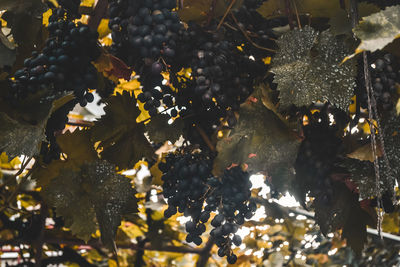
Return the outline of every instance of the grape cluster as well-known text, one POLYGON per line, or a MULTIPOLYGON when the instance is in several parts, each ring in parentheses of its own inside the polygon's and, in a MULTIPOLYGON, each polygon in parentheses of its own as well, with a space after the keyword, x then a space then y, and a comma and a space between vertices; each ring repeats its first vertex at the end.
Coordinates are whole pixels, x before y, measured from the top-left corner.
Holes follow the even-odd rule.
POLYGON ((191 217, 191 221, 186 223, 186 231, 189 233, 186 238, 187 242, 193 242, 199 246, 202 242, 200 235, 205 232, 206 228, 204 223, 207 222, 210 216, 210 211, 203 211, 203 205, 205 196, 208 192, 209 188, 207 184, 207 180, 212 177, 211 170, 212 163, 209 159, 205 158, 200 154, 189 154, 181 155, 169 154, 166 158, 166 163, 159 163, 159 168, 165 174, 161 177, 164 182, 163 187, 163 196, 168 199, 168 207, 165 211, 164 215, 167 219, 178 212, 191 217))
MULTIPOLYGON (((389 110, 393 108, 393 100, 392 96, 396 95, 396 83, 400 83, 400 67, 397 63, 394 56, 388 53, 382 56, 380 55, 372 55, 374 60, 370 67, 371 79, 375 97, 377 104, 385 110, 389 110)), ((364 74, 362 71, 359 73, 358 84, 359 96, 361 107, 368 108, 368 99, 367 92, 365 86, 365 81, 364 74)))
POLYGON ((161 73, 164 67, 160 62, 154 62, 149 66, 145 65, 142 69, 143 69, 141 76, 138 78, 141 83, 143 92, 138 95, 138 100, 144 104, 144 109, 148 111, 150 116, 155 116, 158 112, 158 108, 163 104, 167 109, 171 109, 171 117, 176 117, 178 114, 177 110, 172 108, 174 104, 174 99, 173 97, 174 93, 169 85, 163 84, 164 78, 161 73))
POLYGON ((65 126, 68 122, 68 115, 71 110, 75 107, 78 102, 78 99, 72 99, 52 113, 46 124, 45 133, 48 143, 46 142, 43 143, 41 149, 41 153, 43 156, 43 160, 45 163, 49 163, 53 160, 56 160, 60 158, 61 149, 60 148, 56 141, 56 133, 57 133, 65 129, 65 126))
POLYGON ((90 63, 100 55, 100 50, 97 44, 97 40, 98 36, 97 32, 91 31, 89 27, 80 23, 76 24, 66 19, 66 12, 63 8, 54 9, 53 14, 49 19, 48 29, 49 33, 49 37, 41 53, 34 51, 31 58, 27 58, 24 62, 24 68, 17 70, 14 75, 15 80, 11 81, 11 85, 14 99, 20 99, 24 98, 29 94, 47 90, 57 92, 73 91, 81 106, 85 106, 88 102, 92 102, 94 98, 92 94, 88 92, 88 88, 97 88, 97 69, 90 63))
POLYGON ((171 10, 176 7, 176 0, 145 0, 141 1, 129 0, 112 0, 109 5, 109 27, 112 31, 112 36, 113 44, 111 49, 116 55, 125 60, 128 64, 132 66, 139 62, 137 59, 157 59, 160 55, 171 58, 175 55, 175 41, 178 32, 182 27, 177 13, 171 10))
POLYGON ((199 246, 202 242, 201 235, 207 230, 205 225, 209 220, 212 212, 218 211, 217 215, 212 219, 211 224, 214 228, 210 234, 219 248, 218 254, 220 257, 227 256, 228 263, 232 264, 236 262, 237 256, 233 253, 231 247, 233 244, 239 247, 242 241, 240 236, 235 234, 246 219, 250 219, 253 215, 257 207, 254 202, 249 201, 251 194, 251 183, 247 172, 242 171, 240 167, 236 167, 226 170, 221 180, 215 177, 211 173, 211 161, 200 154, 169 154, 166 158, 166 163, 159 163, 159 168, 165 174, 161 177, 164 182, 163 187, 163 196, 168 199, 168 206, 163 215, 168 218, 179 212, 187 216, 191 217, 191 221, 186 222, 185 227, 188 234, 186 238, 186 242, 192 242, 199 246))
MULTIPOLYGON (((191 79, 185 79, 178 77, 172 80, 175 88, 178 88, 176 99, 177 104, 179 108, 185 107, 186 109, 184 116, 191 116, 208 111, 218 115, 219 119, 229 117, 227 120, 231 127, 236 121, 233 114, 251 93, 253 89, 254 73, 253 71, 255 62, 239 50, 238 50, 234 44, 228 41, 220 39, 218 34, 211 34, 206 32, 198 26, 192 24, 187 31, 183 32, 178 45, 183 47, 179 51, 190 51, 190 53, 183 52, 177 59, 179 63, 184 62, 190 62, 190 64, 183 67, 191 68, 192 72, 191 79)), ((199 123, 199 121, 194 121, 194 123, 199 123)))
POLYGON ((213 189, 206 200, 207 204, 205 207, 205 211, 218 209, 218 213, 211 222, 211 224, 214 228, 210 234, 219 248, 218 253, 219 257, 227 256, 228 263, 233 264, 237 261, 237 256, 233 253, 231 247, 233 244, 239 247, 242 241, 240 236, 235 234, 240 226, 245 222, 245 219, 250 219, 253 215, 257 208, 256 204, 249 200, 251 196, 251 188, 252 184, 249 180, 249 174, 237 166, 225 171, 221 181, 215 178, 209 179, 209 184, 213 189))

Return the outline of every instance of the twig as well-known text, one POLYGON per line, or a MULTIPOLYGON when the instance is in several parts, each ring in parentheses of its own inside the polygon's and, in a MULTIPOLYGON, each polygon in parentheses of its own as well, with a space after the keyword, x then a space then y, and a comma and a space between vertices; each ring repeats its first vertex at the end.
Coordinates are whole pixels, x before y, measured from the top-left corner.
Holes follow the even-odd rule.
POLYGON ((214 16, 216 4, 217 0, 213 0, 210 8, 210 12, 208 13, 207 24, 207 25, 211 25, 210 24, 214 16))
POLYGON ((226 17, 230 11, 232 7, 236 1, 237 0, 232 0, 230 4, 226 10, 225 14, 224 14, 219 23, 216 29, 217 30, 219 30, 226 17))
MULTIPOLYGON (((22 186, 26 181, 28 177, 32 174, 32 169, 33 171, 34 167, 31 168, 25 176, 21 178, 21 180, 18 184, 16 188, 8 198, 7 198, 2 207, 0 207, 0 213, 3 212, 14 199, 18 194, 18 193, 22 186)), ((30 157, 27 161, 15 175, 15 177, 19 176, 25 169, 28 164, 30 163, 33 158, 34 157, 30 157)))
POLYGON ((295 4, 295 0, 292 0, 292 1, 296 14, 297 21, 299 29, 303 29, 302 28, 298 12, 296 2, 295 4))
POLYGON ((276 50, 264 47, 261 46, 257 44, 252 40, 251 39, 247 34, 243 28, 242 30, 242 28, 238 22, 238 21, 234 14, 232 12, 231 15, 232 17, 239 29, 250 43, 257 48, 271 52, 275 53, 277 52, 276 50))
POLYGON ((210 237, 207 242, 202 251, 200 254, 199 258, 196 264, 196 267, 205 267, 207 263, 210 256, 211 256, 210 252, 214 244, 212 237, 210 237))
POLYGON ((294 29, 293 20, 292 11, 290 6, 290 2, 289 0, 285 0, 285 7, 286 15, 287 15, 290 28, 290 29, 294 29))
POLYGON ((205 132, 200 126, 196 125, 195 127, 196 129, 203 139, 208 147, 209 147, 212 152, 215 152, 216 151, 215 146, 214 146, 209 138, 205 132))

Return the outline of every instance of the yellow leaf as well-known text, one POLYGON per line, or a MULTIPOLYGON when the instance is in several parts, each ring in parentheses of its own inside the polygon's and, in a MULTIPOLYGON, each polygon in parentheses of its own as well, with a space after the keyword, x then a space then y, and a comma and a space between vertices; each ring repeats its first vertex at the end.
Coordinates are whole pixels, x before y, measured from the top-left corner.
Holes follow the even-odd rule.
POLYGON ((102 19, 100 22, 99 26, 98 26, 97 30, 99 34, 99 38, 101 39, 105 37, 111 33, 111 31, 108 26, 109 20, 110 19, 102 19))
POLYGON ((100 43, 104 46, 111 46, 112 44, 112 39, 107 36, 105 37, 101 39, 100 38, 100 43))
POLYGON ((133 91, 135 96, 135 98, 141 93, 140 86, 140 82, 136 79, 127 82, 123 79, 119 79, 120 83, 118 85, 115 89, 114 94, 118 93, 122 93, 124 91, 133 91))
POLYGON ((108 266, 111 267, 118 267, 118 266, 115 260, 109 259, 108 262, 108 266))
POLYGON ((129 238, 134 239, 137 237, 142 236, 143 236, 144 233, 143 232, 139 227, 138 225, 131 223, 126 222, 122 222, 120 228, 129 238))
POLYGON ((385 214, 382 223, 382 227, 383 231, 391 233, 398 233, 400 229, 399 227, 400 223, 399 214, 398 212, 394 212, 390 214, 385 214))
MULTIPOLYGON (((368 122, 366 122, 361 125, 361 129, 365 132, 364 133, 368 134, 372 134, 371 133, 370 127, 368 122)), ((377 129, 377 123, 374 119, 373 122, 373 123, 377 129)))
POLYGON ((396 110, 398 116, 400 113, 400 99, 399 99, 396 105, 396 110))
POLYGON ((134 165, 133 169, 136 169, 137 170, 141 168, 141 164, 142 165, 148 166, 148 162, 146 161, 141 160, 139 161, 134 165))
POLYGON ((52 9, 48 9, 47 11, 43 13, 42 20, 43 25, 47 26, 49 23, 49 18, 52 14, 52 9))
POLYGON ((265 63, 264 64, 268 65, 271 64, 271 59, 273 58, 270 57, 266 57, 261 60, 265 63))
POLYGON ((356 112, 356 97, 355 94, 352 98, 352 104, 349 105, 349 110, 350 114, 355 114, 356 112))
POLYGON ((162 185, 162 181, 161 178, 163 174, 160 170, 159 171, 158 164, 162 161, 160 160, 150 168, 150 172, 153 178, 152 184, 153 183, 155 185, 162 185))
POLYGON ((87 7, 93 7, 95 2, 95 0, 81 0, 81 2, 80 6, 87 7))
POLYGON ((20 165, 21 163, 20 159, 17 157, 16 157, 10 161, 9 160, 9 159, 5 152, 2 152, 0 156, 0 168, 7 169, 15 169, 17 165, 20 165))

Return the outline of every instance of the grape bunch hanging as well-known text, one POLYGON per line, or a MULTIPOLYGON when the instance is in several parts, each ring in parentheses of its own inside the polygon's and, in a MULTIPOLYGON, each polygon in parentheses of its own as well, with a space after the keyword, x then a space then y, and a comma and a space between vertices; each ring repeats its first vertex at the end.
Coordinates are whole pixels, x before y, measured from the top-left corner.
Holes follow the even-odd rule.
MULTIPOLYGON (((109 26, 112 31, 112 36, 113 44, 111 48, 111 52, 125 61, 128 65, 133 66, 135 70, 139 75, 139 81, 141 82, 143 93, 138 98, 140 102, 144 103, 144 108, 149 112, 150 116, 154 116, 158 113, 158 109, 162 104, 171 109, 173 105, 172 89, 167 85, 163 84, 164 77, 160 73, 167 68, 165 62, 169 62, 175 55, 177 33, 181 30, 182 26, 177 13, 171 10, 176 7, 176 1, 172 0, 165 0, 161 1, 155 0, 138 1, 126 0, 123 1, 111 1, 109 8, 109 15, 110 17, 109 26)), ((173 108, 170 113, 173 117, 177 116, 177 111, 173 108)))
POLYGON ((111 50, 114 54, 125 60, 130 65, 141 64, 138 59, 156 59, 161 56, 172 57, 175 55, 175 41, 177 33, 181 27, 179 18, 176 12, 171 10, 176 7, 176 0, 145 0, 141 1, 129 0, 112 0, 109 5, 109 18, 110 16, 109 26, 112 31, 112 37, 113 43, 111 50))
POLYGON ((79 23, 77 24, 68 20, 66 11, 62 8, 53 9, 53 15, 50 16, 48 25, 49 37, 41 53, 34 51, 31 58, 27 58, 24 62, 24 67, 16 71, 14 75, 15 79, 11 81, 12 93, 13 98, 17 100, 25 98, 30 94, 36 93, 40 91, 67 92, 73 92, 78 101, 81 106, 86 106, 87 103, 93 101, 94 97, 88 90, 97 88, 97 69, 90 63, 99 57, 100 51, 97 43, 98 33, 92 30, 87 26, 79 23))
POLYGON ((218 253, 220 257, 226 256, 229 264, 236 263, 237 257, 232 250, 232 245, 240 246, 242 241, 240 236, 236 234, 240 226, 248 219, 252 217, 257 207, 255 203, 250 201, 251 193, 251 183, 247 172, 242 171, 240 167, 234 167, 230 170, 226 170, 221 180, 211 174, 212 166, 212 161, 208 158, 201 154, 169 154, 166 158, 166 162, 159 165, 160 170, 164 173, 162 177, 163 183, 163 196, 168 199, 168 207, 163 214, 167 219, 179 212, 191 218, 185 225, 186 230, 189 234, 185 237, 187 242, 192 242, 199 246, 202 242, 201 236, 206 230, 205 224, 209 221, 212 212, 217 214, 210 222, 214 229, 210 233, 214 241, 219 248, 218 253))

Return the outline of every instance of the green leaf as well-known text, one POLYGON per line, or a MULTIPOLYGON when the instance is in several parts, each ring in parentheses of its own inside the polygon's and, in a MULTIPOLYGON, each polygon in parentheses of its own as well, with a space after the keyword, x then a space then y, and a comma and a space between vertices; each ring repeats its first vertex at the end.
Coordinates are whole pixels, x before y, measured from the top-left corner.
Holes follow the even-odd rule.
MULTIPOLYGON (((184 0, 182 9, 177 10, 181 20, 187 22, 192 21, 201 22, 206 20, 210 11, 210 7, 213 5, 213 0, 184 0)), ((213 10, 213 16, 218 17, 222 16, 226 11, 231 1, 219 0, 215 0, 215 7, 213 10)), ((237 8, 241 6, 244 0, 236 0, 232 8, 233 9, 237 8)))
MULTIPOLYGON (((348 15, 348 11, 343 9, 339 9, 336 14, 332 17, 330 19, 329 23, 331 26, 330 31, 335 35, 345 34, 349 34, 352 33, 352 23, 350 18, 348 15)), ((376 6, 372 4, 363 2, 358 4, 358 13, 360 17, 363 17, 379 11, 380 9, 376 6)))
POLYGON ((31 156, 38 155, 40 150, 40 143, 45 139, 44 132, 44 125, 42 124, 36 125, 22 124, 11 118, 5 113, 0 113, 0 152, 5 152, 11 157, 15 157, 23 154, 29 157, 31 156))
POLYGON ((247 164, 250 172, 266 172, 272 177, 274 185, 280 188, 287 188, 288 182, 294 175, 294 169, 293 164, 296 159, 300 141, 287 125, 275 114, 264 106, 261 99, 260 92, 257 90, 252 98, 241 106, 239 114, 239 119, 237 124, 230 134, 218 142, 217 147, 218 155, 214 162, 214 174, 221 174, 224 169, 234 164, 247 164))
POLYGON ((85 164, 82 169, 82 173, 84 185, 88 188, 90 200, 93 204, 100 230, 103 243, 109 247, 113 244, 117 229, 121 222, 123 214, 129 214, 137 212, 137 201, 135 197, 136 192, 132 187, 131 180, 115 172, 115 166, 105 161, 99 161, 85 164))
POLYGON ((72 233, 83 240, 88 241, 97 228, 97 223, 95 219, 95 213, 93 205, 88 194, 82 186, 82 178, 79 173, 70 169, 62 169, 57 177, 51 181, 49 185, 43 189, 42 193, 48 204, 56 208, 56 214, 63 217, 65 222, 65 226, 71 229, 72 233))
POLYGON ((118 94, 106 100, 105 114, 95 125, 92 129, 92 141, 100 141, 99 148, 100 146, 103 150, 100 155, 103 158, 123 169, 133 167, 135 163, 144 157, 151 158, 153 154, 153 150, 144 134, 145 128, 142 124, 136 123, 136 119, 140 112, 136 105, 136 100, 129 94, 131 93, 125 91, 123 94, 118 94))
POLYGON ((57 142, 62 150, 67 156, 67 160, 56 160, 52 161, 49 165, 45 166, 41 166, 33 172, 32 176, 37 182, 41 187, 48 185, 52 179, 60 175, 63 169, 68 169, 74 171, 79 171, 82 165, 89 162, 95 161, 98 159, 96 151, 94 150, 94 146, 90 139, 90 131, 81 131, 77 130, 72 133, 68 131, 64 134, 57 137, 57 142))
POLYGON ((87 241, 97 228, 96 219, 99 225, 102 240, 105 245, 112 248, 117 229, 121 222, 122 215, 137 212, 137 201, 135 197, 136 191, 133 189, 129 179, 117 174, 115 170, 115 166, 105 161, 95 161, 97 162, 85 163, 79 171, 74 171, 70 169, 64 169, 60 170, 59 175, 52 180, 48 186, 44 187, 42 193, 48 204, 56 207, 57 215, 63 216, 67 227, 71 228, 71 231, 79 237, 87 241))
MULTIPOLYGON (((342 161, 340 165, 348 170, 350 174, 350 179, 356 183, 358 187, 361 199, 366 199, 372 197, 376 197, 378 193, 376 185, 376 181, 374 165, 371 161, 362 161, 355 159, 351 159, 349 158, 342 161)), ((380 175, 380 190, 382 194, 386 191, 393 192, 394 184, 394 177, 390 175, 384 170, 386 169, 382 158, 379 159, 380 175)))
POLYGON ((39 8, 44 8, 44 6, 45 6, 41 0, 1 0, 0 3, 0 10, 7 10, 17 12, 27 11, 30 10, 30 11, 35 10, 39 8))
MULTIPOLYGON (((295 3, 298 14, 310 14, 313 18, 320 17, 333 17, 336 15, 337 11, 341 9, 339 1, 332 1, 328 0, 324 1, 318 0, 295 0, 290 2, 295 3)), ((279 0, 267 0, 263 4, 257 11, 266 18, 279 17, 286 13, 286 6, 285 1, 279 0)))
POLYGON ((355 67, 350 61, 340 65, 341 61, 347 54, 347 50, 343 42, 335 38, 328 30, 320 33, 307 26, 302 29, 297 29, 286 33, 279 38, 278 43, 280 49, 273 59, 273 64, 271 70, 275 75, 274 81, 278 86, 281 109, 285 109, 293 104, 297 106, 307 106, 316 101, 328 101, 340 108, 346 111, 353 95, 353 91, 355 84, 355 67))
POLYGON ((183 131, 183 122, 181 118, 175 119, 173 123, 169 124, 168 121, 171 118, 165 114, 160 114, 153 118, 152 117, 150 122, 146 126, 146 130, 148 133, 150 140, 156 143, 162 143, 166 141, 170 141, 171 143, 175 143, 180 137, 183 131))
POLYGON ((0 67, 7 66, 11 66, 13 65, 16 58, 16 53, 15 48, 11 48, 10 46, 12 46, 12 43, 10 43, 5 35, 0 31, 0 67))
POLYGON ((367 237, 366 226, 369 225, 373 227, 375 226, 375 219, 365 210, 361 207, 358 199, 358 195, 349 190, 344 183, 339 182, 335 182, 332 187, 333 191, 331 199, 327 201, 325 195, 318 195, 313 202, 313 207, 315 210, 315 218, 323 234, 328 234, 328 233, 339 229, 343 229, 342 233, 342 237, 347 239, 347 244, 352 247, 356 254, 360 255, 367 237))
MULTIPOLYGON (((31 56, 31 52, 43 46, 48 36, 48 33, 42 22, 42 12, 45 11, 45 6, 40 5, 36 5, 33 1, 26 1, 27 3, 31 2, 32 6, 28 7, 28 9, 11 11, 9 10, 1 17, 7 21, 7 27, 11 28, 11 32, 15 43, 18 44, 17 49, 17 55, 16 66, 22 66, 24 59, 31 56)), ((40 2, 39 0, 36 2, 40 2)))
POLYGON ((383 174, 389 177, 393 184, 396 178, 398 183, 400 182, 400 157, 399 153, 400 149, 400 122, 399 118, 395 114, 394 110, 390 115, 386 116, 384 120, 383 119, 381 123, 383 134, 384 144, 383 144, 385 152, 387 156, 390 166, 388 166, 382 162, 380 165, 384 165, 380 168, 383 170, 383 174))
POLYGON ((395 39, 400 37, 400 5, 388 7, 386 9, 379 12, 363 18, 359 25, 353 30, 355 34, 361 41, 361 43, 356 50, 356 53, 367 50, 372 52, 383 48, 390 43, 395 39))

